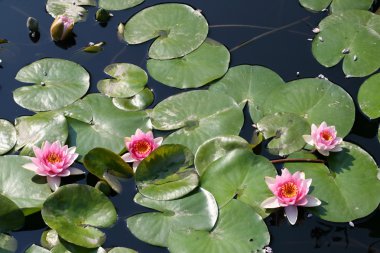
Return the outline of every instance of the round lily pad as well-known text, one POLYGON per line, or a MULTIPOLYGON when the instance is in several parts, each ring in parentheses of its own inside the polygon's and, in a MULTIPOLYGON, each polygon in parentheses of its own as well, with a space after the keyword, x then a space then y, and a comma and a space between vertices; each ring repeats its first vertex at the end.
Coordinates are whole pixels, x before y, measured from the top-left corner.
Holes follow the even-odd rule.
POLYGON ((0 155, 7 153, 9 151, 15 146, 17 138, 16 131, 15 126, 14 128, 13 124, 6 120, 2 119, 0 119, 0 155))
POLYGON ((0 233, 0 252, 5 253, 11 253, 16 252, 17 248, 17 240, 13 237, 9 235, 0 233))
MULTIPOLYGON (((348 142, 344 142, 343 147, 343 151, 331 153, 328 159, 328 169, 325 165, 318 163, 288 163, 284 165, 292 172, 299 171, 305 171, 305 178, 312 178, 312 185, 310 194, 321 200, 321 206, 311 208, 310 211, 322 219, 335 222, 347 222, 367 216, 377 208, 380 201, 380 197, 378 193, 380 189, 380 182, 377 177, 378 170, 375 162, 369 154, 359 147, 348 142)), ((309 154, 296 154, 291 158, 316 158, 309 154)))
POLYGON ((164 144, 175 143, 184 145, 191 149, 194 154, 198 147, 207 140, 220 135, 238 135, 243 124, 243 114, 241 109, 235 101, 230 97, 222 93, 203 90, 197 90, 183 93, 169 97, 158 104, 152 111, 151 115, 153 127, 160 130, 177 130, 165 138, 164 144))
POLYGON ((312 51, 314 56, 323 66, 330 67, 336 65, 343 59, 343 71, 347 76, 364 77, 374 72, 380 67, 380 63, 378 60, 380 56, 380 45, 378 35, 380 32, 380 16, 367 11, 359 10, 346 10, 348 11, 337 12, 323 19, 319 25, 320 32, 314 38, 312 46, 312 51))
POLYGON ((136 184, 140 193, 149 198, 157 200, 169 200, 182 197, 193 190, 198 186, 198 175, 195 169, 191 167, 193 164, 193 154, 189 149, 181 145, 172 144, 168 145, 163 145, 154 150, 149 156, 142 160, 137 169, 135 175, 136 184))
POLYGON ((145 71, 139 67, 135 65, 127 63, 116 63, 107 66, 104 70, 105 73, 114 78, 115 79, 105 79, 98 82, 97 87, 100 92, 110 97, 117 97, 122 98, 134 96, 138 93, 143 90, 148 80, 148 77, 145 71))
POLYGON ((147 68, 150 75, 156 80, 164 84, 169 86, 183 89, 188 88, 195 88, 200 87, 224 75, 227 71, 230 59, 230 54, 227 48, 218 42, 210 39, 206 39, 201 46, 192 52, 180 58, 165 60, 150 59, 147 63, 147 68))
POLYGON ((274 177, 277 173, 273 165, 265 157, 254 155, 252 152, 245 149, 238 149, 231 151, 209 165, 201 177, 201 186, 212 193, 220 207, 222 207, 235 198, 250 205, 255 211, 263 217, 265 217, 270 213, 259 206, 267 198, 273 195, 266 185, 264 178, 266 176, 274 177))
POLYGON ((237 200, 231 200, 226 206, 221 209, 217 224, 211 231, 203 230, 175 230, 170 233, 169 240, 169 251, 173 253, 192 253, 196 252, 219 253, 244 252, 257 252, 270 243, 270 236, 267 228, 261 217, 249 206, 237 200))
POLYGON ((81 185, 71 184, 62 186, 47 199, 44 204, 41 213, 46 224, 51 228, 57 231, 60 237, 67 241, 82 247, 93 248, 101 246, 104 242, 106 237, 104 233, 100 231, 97 227, 103 228, 112 226, 116 222, 117 214, 112 202, 102 193, 94 188, 86 185, 81 185))
POLYGON ((380 89, 380 74, 376 74, 367 79, 360 87, 358 94, 358 101, 361 111, 371 119, 374 119, 380 117, 380 101, 379 97, 380 89))
POLYGON ((26 249, 25 253, 50 253, 50 251, 44 248, 34 244, 32 245, 28 248, 26 249))
POLYGON ((180 229, 211 230, 215 224, 218 217, 218 207, 214 198, 210 193, 202 189, 197 192, 183 198, 169 201, 158 201, 143 197, 140 193, 135 196, 135 202, 146 207, 157 210, 159 212, 153 212, 138 214, 128 218, 127 221, 127 225, 133 235, 134 235, 141 240, 150 244, 164 247, 168 247, 168 238, 170 231, 180 229))
POLYGON ((341 11, 345 10, 356 9, 368 10, 371 6, 373 2, 373 0, 359 0, 361 1, 353 0, 299 0, 300 4, 304 7, 312 11, 321 11, 327 9, 330 4, 330 8, 331 12, 341 11))
POLYGON ((148 88, 146 88, 131 98, 113 98, 112 101, 115 106, 120 109, 128 111, 136 111, 145 109, 147 107, 153 103, 154 99, 154 95, 152 91, 148 88))
POLYGON ((76 22, 81 21, 85 21, 87 17, 87 10, 81 6, 96 6, 96 0, 69 0, 71 1, 63 0, 48 0, 46 4, 46 9, 49 14, 55 18, 56 16, 63 15, 67 16, 74 19, 75 21, 76 22))
POLYGON ((61 108, 74 102, 84 95, 85 95, 89 87, 90 83, 89 81, 90 77, 87 71, 78 64, 67 60, 51 58, 45 58, 32 63, 22 68, 16 75, 16 80, 34 85, 26 86, 16 89, 13 93, 14 99, 16 103, 23 107, 33 111, 47 111, 61 108))
POLYGON ((152 44, 149 50, 149 57, 156 59, 169 59, 181 57, 193 51, 200 46, 207 37, 208 29, 208 23, 199 10, 195 10, 188 5, 176 3, 165 3, 146 8, 135 15, 126 23, 124 30, 124 40, 130 44, 139 44, 152 39, 158 37, 152 44))
POLYGON ((9 231, 19 229, 24 225, 24 215, 23 213, 15 203, 6 197, 0 194, 0 207, 1 205, 0 214, 0 233, 9 231))
POLYGON ((220 91, 234 98, 237 103, 243 105, 248 103, 250 116, 254 122, 258 122, 263 116, 263 105, 267 97, 276 90, 281 88, 285 83, 281 77, 270 69, 261 66, 242 65, 230 68, 225 76, 210 86, 210 90, 215 91, 220 91))
POLYGON ((108 10, 122 10, 131 8, 140 4, 145 1, 143 0, 99 0, 99 7, 108 10))

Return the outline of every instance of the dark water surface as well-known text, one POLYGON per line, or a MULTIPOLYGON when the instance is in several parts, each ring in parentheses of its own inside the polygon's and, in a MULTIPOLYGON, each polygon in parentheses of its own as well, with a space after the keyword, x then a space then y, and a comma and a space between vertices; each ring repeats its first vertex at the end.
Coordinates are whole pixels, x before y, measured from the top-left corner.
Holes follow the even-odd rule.
MULTIPOLYGON (((91 73, 91 85, 90 92, 97 92, 96 82, 107 77, 103 72, 104 67, 115 62, 126 62, 135 64, 145 69, 148 48, 150 43, 134 46, 129 46, 119 40, 116 34, 116 29, 119 22, 125 22, 132 15, 145 7, 167 1, 148 0, 143 4, 129 10, 116 12, 106 27, 100 26, 94 19, 96 8, 91 8, 87 22, 76 24, 75 29, 76 38, 68 48, 54 43, 50 39, 49 28, 53 19, 45 10, 45 0, 0 0, 0 38, 7 38, 11 43, 0 45, 0 57, 2 61, 0 69, 0 117, 14 122, 15 117, 34 114, 17 105, 13 100, 12 91, 25 84, 16 81, 14 78, 19 69, 28 64, 45 57, 63 58, 79 63, 91 73), (36 44, 30 40, 25 23, 29 15, 40 21, 40 39, 36 44), (106 41, 103 52, 96 54, 83 53, 79 50, 90 42, 96 42, 106 41)), ((307 39, 314 37, 311 31, 326 14, 312 14, 300 7, 297 0, 185 0, 181 1, 201 10, 211 26, 209 36, 225 45, 230 49, 256 36, 305 18, 307 19, 289 28, 268 34, 245 46, 231 52, 231 66, 243 64, 262 65, 275 71, 287 82, 298 78, 313 77, 323 74, 333 82, 343 87, 353 97, 355 104, 358 89, 363 80, 357 78, 345 79, 340 66, 328 70, 318 64, 311 54, 310 43, 307 39), (234 27, 211 27, 223 24, 240 24, 262 26, 262 28, 234 27)), ((292 227, 280 212, 269 217, 267 221, 271 235, 271 246, 276 253, 303 253, 307 252, 326 253, 371 253, 380 252, 380 211, 376 212, 363 220, 355 221, 355 227, 323 221, 313 217, 307 218, 307 214, 303 214, 305 218, 300 217, 296 225, 292 227)), ((112 228, 106 230, 108 236, 104 247, 124 246, 132 248, 142 253, 165 253, 166 249, 151 246, 136 239, 128 230, 124 220, 133 214, 141 212, 145 209, 133 203, 132 199, 136 192, 133 180, 123 183, 123 193, 112 198, 119 216, 118 223, 112 228)), ((376 137, 379 121, 369 121, 357 110, 355 123, 352 133, 345 139, 359 145, 373 156, 378 164, 380 163, 380 146, 376 137)), ((41 234, 46 228, 39 223, 41 219, 38 214, 28 218, 27 226, 21 231, 12 233, 19 242, 18 252, 22 252, 33 243, 38 244, 41 234)), ((149 79, 148 86, 154 90, 155 104, 172 94, 179 93, 178 89, 168 87, 149 79)), ((241 135, 249 141, 252 134, 251 123, 247 118, 241 135)))

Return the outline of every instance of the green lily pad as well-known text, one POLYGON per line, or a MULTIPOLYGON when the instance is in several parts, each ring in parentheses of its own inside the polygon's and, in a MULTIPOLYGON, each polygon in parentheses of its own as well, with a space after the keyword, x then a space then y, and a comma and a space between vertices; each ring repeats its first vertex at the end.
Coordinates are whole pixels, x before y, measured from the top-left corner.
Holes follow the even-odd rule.
POLYGON ((69 242, 82 247, 93 248, 101 246, 104 242, 106 237, 104 233, 100 231, 97 227, 103 228, 112 226, 116 222, 117 216, 116 211, 112 203, 104 194, 92 187, 85 185, 70 184, 61 187, 48 198, 43 205, 41 213, 46 224, 51 228, 57 231, 60 237, 69 242))
POLYGON ((322 20, 319 26, 320 32, 314 39, 312 46, 312 51, 314 56, 319 63, 326 67, 330 67, 336 65, 343 59, 343 71, 348 76, 363 77, 375 72, 380 66, 379 57, 380 59, 380 47, 378 35, 380 32, 380 16, 367 11, 359 10, 350 10, 334 13, 322 20))
POLYGON ((147 107, 153 103, 154 99, 154 95, 152 91, 148 88, 144 88, 143 90, 131 98, 113 98, 112 101, 115 106, 120 109, 127 111, 136 111, 145 109, 147 107))
POLYGON ((264 111, 265 115, 270 115, 279 112, 287 112, 296 114, 304 118, 310 125, 314 123, 317 125, 324 121, 329 125, 335 125, 339 137, 343 137, 347 135, 351 129, 353 125, 355 117, 355 107, 351 97, 345 90, 329 81, 323 79, 311 78, 301 79, 290 82, 281 89, 279 89, 269 95, 264 105, 264 111))
POLYGON ((17 248, 17 240, 13 237, 9 235, 0 233, 0 252, 3 253, 11 253, 16 252, 17 248))
POLYGON ((45 58, 32 63, 22 68, 17 74, 15 78, 21 82, 34 84, 30 86, 26 86, 16 89, 13 93, 14 99, 16 103, 23 107, 33 111, 46 111, 58 109, 68 105, 74 102, 84 95, 85 95, 89 87, 90 83, 89 81, 90 77, 88 73, 83 67, 76 63, 67 60, 51 58, 45 58))
MULTIPOLYGON (((369 154, 359 147, 345 141, 342 146, 344 151, 331 153, 328 159, 329 168, 322 164, 318 163, 288 163, 284 165, 292 172, 299 171, 305 171, 305 178, 312 178, 312 185, 310 194, 316 197, 322 201, 321 206, 311 208, 310 211, 320 218, 324 220, 336 222, 347 222, 367 216, 377 208, 380 201, 380 197, 378 193, 380 189, 380 182, 377 177, 378 168, 375 162, 369 154)), ((303 153, 291 156, 291 158, 316 158, 312 155, 303 153)))
POLYGON ((53 17, 55 18, 56 16, 63 15, 67 16, 74 19, 76 23, 77 22, 81 21, 85 21, 87 17, 87 10, 83 7, 81 6, 96 6, 96 0, 74 0, 70 1, 64 0, 48 0, 46 4, 46 9, 49 14, 53 17))
POLYGON ((194 154, 198 147, 207 140, 220 135, 238 135, 244 122, 242 110, 235 101, 230 97, 222 93, 203 90, 197 90, 183 93, 169 97, 158 104, 152 111, 151 115, 153 127, 160 130, 177 130, 165 138, 164 143, 168 144, 173 143, 181 144, 190 148, 194 154))
POLYGON ((380 92, 380 74, 376 74, 367 79, 360 87, 358 94, 358 101, 361 111, 367 116, 371 119, 374 119, 380 117, 380 100, 378 95, 380 92))
POLYGON ((51 249, 55 246, 57 246, 60 242, 59 236, 57 232, 54 230, 46 230, 42 233, 40 241, 41 245, 42 246, 50 250, 51 249))
POLYGON ((38 113, 32 116, 23 116, 15 119, 15 126, 17 133, 17 143, 15 147, 17 150, 23 148, 20 154, 25 155, 34 156, 33 146, 37 146, 40 147, 44 141, 53 142, 59 140, 62 144, 65 143, 68 136, 68 128, 66 118, 61 114, 53 112, 41 112, 43 113, 38 113))
POLYGON ((156 80, 164 84, 169 86, 183 89, 188 88, 195 88, 200 87, 224 75, 228 69, 230 58, 230 54, 227 48, 218 42, 210 39, 206 39, 201 46, 192 52, 180 58, 165 60, 150 59, 147 63, 147 68, 150 75, 156 80))
POLYGON ((263 217, 268 216, 269 212, 259 206, 267 198, 273 195, 266 185, 264 178, 266 176, 275 177, 276 171, 273 165, 265 158, 261 156, 255 155, 252 152, 245 149, 235 149, 237 150, 231 151, 224 156, 215 161, 209 165, 201 177, 201 186, 212 193, 220 207, 224 206, 234 198, 235 198, 249 205, 259 214, 263 217))
POLYGON ((0 233, 20 229, 24 224, 24 215, 23 213, 15 203, 6 197, 0 194, 0 207, 1 205, 0 214, 0 233))
POLYGON ((92 111, 90 106, 82 100, 77 100, 77 101, 63 108, 54 111, 60 113, 61 113, 66 117, 72 118, 86 123, 90 123, 92 120, 92 111))
POLYGON ((146 198, 139 194, 136 195, 134 201, 139 204, 149 208, 157 210, 159 212, 153 212, 138 214, 128 218, 127 221, 127 225, 131 232, 139 239, 150 244, 164 247, 168 247, 168 238, 170 231, 180 229, 211 230, 217 221, 218 215, 218 207, 214 198, 210 193, 202 189, 201 190, 183 198, 169 201, 159 201, 146 198))
POLYGON ((223 157, 231 151, 237 149, 242 149, 251 150, 250 144, 244 139, 238 136, 229 135, 231 136, 219 136, 209 140, 202 144, 198 149, 195 155, 194 163, 199 175, 202 175, 209 165, 213 162, 223 157))
POLYGON ((284 156, 299 150, 303 148, 306 144, 302 136, 310 133, 310 125, 305 118, 299 116, 293 113, 276 113, 272 115, 269 115, 263 118, 256 124, 259 131, 263 133, 265 139, 274 138, 268 143, 268 148, 270 152, 277 155, 284 156))
POLYGON ((210 90, 215 91, 220 91, 234 98, 237 103, 241 105, 248 103, 250 116, 254 122, 258 122, 263 116, 263 105, 267 97, 273 92, 282 87, 285 83, 281 77, 271 70, 261 66, 242 65, 230 68, 225 76, 210 86, 210 90))
POLYGON ((299 0, 300 3, 303 7, 312 11, 321 11, 327 9, 330 4, 330 8, 331 12, 342 11, 346 10, 355 9, 368 10, 371 6, 373 2, 373 0, 359 0, 361 1, 355 0, 299 0))
POLYGON ((18 208, 22 209, 25 215, 35 212, 41 209, 43 203, 50 194, 51 190, 47 184, 45 179, 41 180, 35 178, 35 173, 21 167, 25 164, 31 162, 28 158, 20 156, 2 156, 0 159, 0 193, 16 204, 18 208))
POLYGON ((131 8, 140 4, 145 1, 143 0, 99 0, 99 7, 108 10, 122 10, 131 8))
POLYGON ((249 206, 237 200, 231 200, 226 206, 221 209, 217 224, 212 231, 198 230, 175 230, 170 233, 169 240, 169 251, 173 253, 186 253, 203 252, 212 253, 251 252, 257 252, 270 243, 270 236, 267 228, 261 217, 249 206))
POLYGON ((163 145, 154 150, 149 156, 142 160, 137 169, 135 175, 136 184, 140 193, 149 198, 157 200, 169 200, 182 197, 193 190, 198 186, 198 175, 195 169, 191 167, 193 164, 193 160, 194 156, 190 150, 182 145, 171 144, 169 145, 163 145))
POLYGON ((105 79, 98 82, 97 87, 100 92, 110 97, 115 97, 122 98, 134 96, 138 93, 143 90, 148 80, 148 77, 145 71, 139 67, 135 65, 127 63, 116 63, 107 66, 104 70, 106 74, 113 77, 115 79, 105 79))
POLYGON ((114 247, 116 248, 112 248, 108 253, 139 253, 136 251, 128 248, 118 247, 114 247))
POLYGON ((80 154, 80 159, 92 149, 98 147, 102 147, 118 153, 125 147, 124 140, 125 136, 130 136, 135 133, 136 129, 139 128, 143 131, 149 130, 149 121, 147 113, 143 111, 135 112, 129 112, 118 109, 112 103, 111 99, 99 94, 91 94, 86 96, 83 100, 91 109, 92 115, 92 120, 89 125, 88 123, 68 118, 69 128, 69 137, 68 141, 70 146, 76 146, 77 148, 76 152, 80 154))
POLYGON ((139 44, 152 39, 158 37, 152 44, 149 50, 149 57, 155 59, 169 59, 181 57, 193 51, 201 45, 206 38, 208 31, 208 24, 206 20, 199 10, 195 10, 188 5, 176 3, 165 3, 146 8, 135 15, 126 23, 124 30, 124 40, 130 44, 139 44))
POLYGON ((34 244, 32 245, 27 249, 26 249, 25 253, 50 253, 50 251, 44 248, 34 244))
POLYGON ((2 119, 0 119, 0 155, 4 154, 11 150, 15 145, 17 140, 17 136, 15 126, 14 128, 13 124, 6 120, 2 119))

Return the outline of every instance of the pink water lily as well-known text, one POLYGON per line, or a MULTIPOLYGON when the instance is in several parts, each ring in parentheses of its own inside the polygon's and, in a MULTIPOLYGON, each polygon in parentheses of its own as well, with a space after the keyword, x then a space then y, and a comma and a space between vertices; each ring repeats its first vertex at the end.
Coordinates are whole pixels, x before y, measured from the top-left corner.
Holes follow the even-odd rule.
POLYGON ((133 162, 133 169, 135 172, 140 162, 150 154, 154 150, 161 145, 163 139, 162 137, 154 138, 153 133, 149 130, 146 134, 139 129, 138 128, 133 136, 125 138, 125 145, 129 152, 123 155, 122 159, 127 162, 133 162))
POLYGON ((275 196, 270 197, 265 200, 261 203, 261 208, 272 208, 285 207, 285 212, 289 222, 293 225, 296 223, 298 212, 297 206, 313 207, 317 206, 321 204, 320 200, 308 194, 312 179, 305 179, 305 173, 297 171, 292 175, 285 167, 282 171, 281 176, 276 176, 276 178, 269 177, 265 177, 265 181, 269 188, 275 196))
POLYGON ((29 170, 33 171, 38 175, 47 177, 47 181, 50 187, 53 191, 57 190, 59 186, 61 181, 61 177, 65 177, 70 175, 74 175, 83 174, 84 172, 76 168, 70 167, 74 162, 79 155, 75 152, 77 147, 70 147, 69 149, 67 145, 61 146, 61 142, 57 141, 50 143, 46 140, 42 145, 41 149, 35 146, 33 149, 35 156, 31 158, 32 163, 28 163, 23 165, 23 167, 29 170))
POLYGON ((50 29, 51 37, 54 41, 58 41, 65 40, 70 35, 72 31, 74 26, 75 20, 67 16, 62 15, 58 15, 52 24, 50 29))
POLYGON ((341 146, 340 145, 342 142, 342 138, 338 137, 337 136, 337 131, 335 130, 335 126, 329 126, 325 123, 327 122, 322 122, 318 127, 314 124, 312 124, 311 129, 311 135, 303 135, 303 137, 306 143, 315 147, 319 153, 325 156, 329 156, 329 152, 337 152, 342 150, 341 146))

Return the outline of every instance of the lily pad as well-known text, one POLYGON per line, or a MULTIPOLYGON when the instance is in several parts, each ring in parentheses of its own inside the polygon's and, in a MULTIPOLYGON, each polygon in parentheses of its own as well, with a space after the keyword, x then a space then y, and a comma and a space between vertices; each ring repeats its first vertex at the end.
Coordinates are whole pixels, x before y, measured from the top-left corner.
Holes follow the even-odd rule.
POLYGON ((44 248, 34 244, 32 245, 27 249, 26 249, 25 253, 50 253, 50 251, 44 248))
POLYGON ((199 230, 175 230, 170 233, 169 240, 169 251, 173 253, 192 253, 196 252, 219 253, 244 252, 257 252, 270 243, 270 236, 267 228, 264 222, 260 216, 254 212, 251 207, 237 200, 231 200, 226 206, 221 209, 217 224, 211 231, 199 230))
POLYGON ((263 118, 257 123, 257 127, 259 131, 263 133, 265 139, 274 138, 268 143, 268 148, 270 152, 277 155, 284 156, 299 150, 303 148, 306 144, 302 136, 310 133, 310 124, 304 118, 292 113, 275 113, 275 114, 267 116, 263 118))
POLYGON ((0 155, 4 154, 11 150, 15 145, 17 140, 16 130, 13 124, 6 120, 0 119, 0 155))
POLYGON ((243 124, 243 113, 237 103, 230 97, 219 92, 214 92, 203 90, 197 90, 183 93, 169 97, 158 104, 152 111, 151 115, 153 127, 160 130, 177 130, 165 138, 164 144, 175 143, 184 145, 191 149, 194 154, 198 147, 207 140, 220 135, 238 135, 243 124))
POLYGON ((145 1, 143 0, 99 0, 99 7, 108 10, 122 10, 131 8, 140 4, 145 1))
POLYGON ((210 39, 206 39, 201 46, 192 52, 180 58, 165 60, 150 59, 147 63, 147 68, 150 75, 156 80, 164 84, 169 86, 183 89, 188 88, 195 88, 200 87, 224 75, 228 69, 230 58, 230 54, 227 48, 218 42, 210 39))
POLYGON ((111 99, 99 94, 91 94, 86 96, 83 100, 91 109, 92 115, 92 120, 89 124, 84 122, 68 118, 69 128, 69 139, 68 141, 70 146, 76 146, 81 159, 86 154, 92 149, 98 147, 102 147, 118 153, 125 147, 124 140, 125 136, 130 136, 135 133, 136 129, 139 128, 143 131, 149 130, 149 121, 147 113, 143 111, 135 112, 129 112, 118 109, 112 103, 111 99))
POLYGON ((107 66, 104 70, 105 73, 114 78, 115 79, 105 79, 98 82, 97 87, 100 92, 110 97, 115 97, 122 98, 134 96, 138 93, 143 90, 148 80, 148 77, 145 71, 139 67, 135 65, 127 63, 116 63, 107 66))
POLYGON ((101 246, 104 243, 106 235, 96 227, 106 228, 111 226, 116 222, 117 216, 116 211, 112 203, 104 194, 92 187, 85 185, 81 185, 71 184, 62 186, 47 199, 44 204, 41 213, 46 224, 51 228, 57 231, 60 237, 69 242, 87 248, 93 248, 101 246))
POLYGON ((231 151, 237 149, 242 149, 251 150, 250 144, 244 139, 238 136, 229 135, 231 136, 219 136, 209 140, 202 144, 198 149, 195 155, 194 163, 197 170, 200 175, 202 175, 209 165, 213 162, 223 157, 231 151))
POLYGON ((358 94, 358 101, 361 111, 371 119, 374 119, 380 117, 380 101, 379 97, 380 91, 380 74, 376 74, 367 79, 360 87, 358 94))
POLYGON ((250 116, 254 122, 258 122, 263 116, 263 105, 267 97, 273 92, 282 87, 285 83, 281 77, 270 69, 261 66, 242 65, 230 68, 225 76, 210 86, 210 90, 215 91, 220 91, 234 98, 237 103, 241 105, 248 103, 250 116))
POLYGON ((109 251, 107 252, 110 253, 138 253, 137 251, 127 248, 120 247, 116 247, 114 248, 113 248, 109 251))
POLYGON ((201 177, 201 187, 211 192, 215 198, 219 206, 222 207, 235 198, 250 205, 255 211, 263 217, 268 216, 269 212, 259 206, 267 198, 273 195, 266 185, 264 178, 266 176, 274 177, 277 173, 273 165, 265 158, 261 156, 255 155, 250 151, 243 149, 235 149, 237 150, 231 151, 224 156, 215 161, 209 165, 201 177))
POLYGON ((304 118, 310 125, 314 123, 317 125, 324 121, 329 125, 335 125, 339 137, 343 137, 347 135, 351 129, 353 125, 355 117, 355 107, 351 97, 345 90, 331 82, 323 79, 311 78, 301 79, 290 82, 281 89, 279 89, 269 95, 264 105, 264 115, 270 115, 279 112, 287 112, 296 114, 304 118))
POLYGON ((51 190, 47 184, 45 179, 41 180, 35 178, 35 173, 21 167, 25 164, 30 162, 30 159, 20 156, 2 156, 0 159, 0 194, 6 197, 16 204, 18 208, 22 209, 25 215, 35 212, 41 209, 43 203, 50 194, 51 190))
POLYGON ((346 10, 355 9, 368 10, 371 6, 373 2, 373 0, 359 0, 361 1, 355 0, 299 0, 301 5, 307 9, 311 10, 312 11, 321 11, 327 9, 330 4, 330 8, 331 12, 342 11, 346 10))
POLYGON ((88 73, 83 67, 76 63, 67 60, 51 58, 45 58, 32 63, 22 68, 16 75, 16 80, 21 82, 34 84, 30 86, 26 86, 16 89, 13 93, 14 99, 16 103, 23 107, 33 111, 46 111, 58 109, 68 105, 74 102, 87 93, 90 83, 90 77, 88 73))
POLYGON ((380 33, 380 16, 367 11, 359 10, 349 10, 341 12, 336 12, 322 20, 319 26, 320 32, 314 39, 312 46, 312 51, 314 56, 320 64, 326 67, 331 67, 337 64, 343 59, 343 71, 347 76, 364 77, 374 72, 380 67, 380 63, 378 60, 380 56, 380 47, 378 34, 380 33))
POLYGON ((146 197, 158 200, 169 200, 182 197, 193 190, 198 186, 198 175, 195 169, 191 167, 193 164, 193 154, 189 149, 181 145, 169 144, 171 145, 163 145, 154 150, 149 156, 142 160, 137 169, 135 175, 136 184, 139 191, 142 194, 146 197))
POLYGON ((90 123, 92 120, 92 111, 90 106, 82 100, 77 100, 77 101, 63 108, 57 110, 54 112, 61 113, 66 117, 72 118, 86 123, 90 123))
POLYGON ((81 21, 85 21, 87 17, 87 10, 83 7, 81 6, 96 6, 96 0, 74 0, 70 1, 64 0, 48 0, 46 4, 46 9, 49 14, 53 17, 55 18, 56 16, 63 15, 67 16, 74 19, 75 21, 76 22, 81 21))
POLYGON ((68 136, 68 128, 66 118, 62 114, 53 112, 41 112, 43 113, 38 113, 32 116, 23 116, 15 119, 15 126, 17 133, 18 138, 17 139, 16 149, 23 148, 20 154, 25 155, 34 156, 33 146, 37 146, 40 147, 44 141, 53 142, 59 140, 62 144, 65 143, 68 136))
POLYGON ((170 231, 180 229, 211 230, 217 221, 218 215, 218 207, 214 198, 210 193, 202 189, 197 192, 183 198, 169 201, 158 201, 143 197, 140 193, 136 195, 134 201, 139 204, 149 208, 157 210, 159 212, 153 212, 138 214, 128 218, 127 221, 127 226, 136 237, 141 240, 150 244, 164 247, 168 247, 168 238, 170 231))
POLYGON ((145 109, 147 107, 153 103, 154 99, 154 95, 152 91, 148 88, 146 88, 131 98, 113 98, 112 101, 115 106, 120 109, 127 111, 136 111, 145 109))
POLYGON ((176 3, 165 3, 146 8, 135 15, 126 23, 124 30, 124 40, 130 44, 139 44, 158 37, 152 44, 149 50, 149 57, 155 59, 169 59, 181 57, 193 51, 201 45, 207 37, 208 29, 208 24, 206 20, 199 10, 195 10, 188 5, 176 3))
MULTIPOLYGON (((305 171, 305 178, 312 178, 312 191, 309 193, 322 201, 321 206, 311 208, 310 211, 322 219, 335 222, 347 222, 367 216, 377 208, 380 201, 380 197, 378 193, 380 189, 380 182, 377 177, 378 168, 375 162, 369 154, 359 147, 348 142, 344 142, 343 147, 343 151, 331 153, 328 159, 329 168, 322 164, 318 163, 288 163, 284 165, 292 172, 299 171, 305 171)), ((315 158, 313 155, 297 154, 291 158, 315 158)))
POLYGON ((0 207, 1 205, 0 214, 0 233, 20 229, 24 224, 24 215, 23 213, 15 203, 6 197, 0 194, 0 207))
POLYGON ((13 237, 9 235, 0 233, 0 252, 3 253, 11 253, 16 252, 17 248, 17 240, 13 237))

